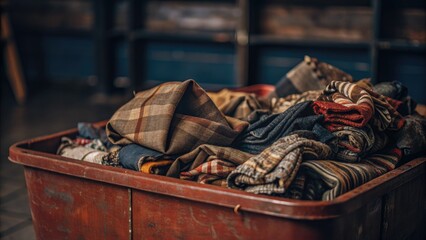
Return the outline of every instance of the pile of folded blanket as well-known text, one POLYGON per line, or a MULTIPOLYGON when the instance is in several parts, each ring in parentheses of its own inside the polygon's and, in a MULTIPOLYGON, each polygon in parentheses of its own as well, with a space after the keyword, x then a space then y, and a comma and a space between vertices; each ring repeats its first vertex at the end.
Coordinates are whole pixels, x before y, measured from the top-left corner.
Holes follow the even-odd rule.
POLYGON ((63 138, 57 153, 63 156, 99 164, 136 170, 149 174, 155 174, 243 190, 249 192, 299 199, 320 200, 330 200, 395 168, 401 164, 426 153, 426 119, 415 111, 416 103, 409 97, 407 88, 398 82, 382 82, 373 86, 368 79, 356 81, 349 74, 314 58, 307 57, 288 73, 277 84, 274 91, 262 96, 236 90, 225 89, 219 92, 206 92, 193 79, 182 82, 168 82, 148 90, 137 93, 131 100, 116 111, 103 129, 87 123, 78 123, 79 136, 75 139, 63 138))

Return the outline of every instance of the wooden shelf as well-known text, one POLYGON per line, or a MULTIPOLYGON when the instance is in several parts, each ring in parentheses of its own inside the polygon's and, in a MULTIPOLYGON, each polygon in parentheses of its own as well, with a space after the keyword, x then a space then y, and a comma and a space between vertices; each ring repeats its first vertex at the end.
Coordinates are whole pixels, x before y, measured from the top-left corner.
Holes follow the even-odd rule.
POLYGON ((130 39, 133 40, 145 39, 148 40, 172 41, 198 42, 219 43, 230 44, 235 43, 235 39, 234 34, 230 33, 204 33, 182 32, 160 32, 144 30, 137 30, 130 33, 130 39))
POLYGON ((365 41, 341 41, 319 40, 297 39, 290 39, 277 36, 255 35, 250 37, 250 45, 257 46, 291 46, 314 47, 338 48, 353 48, 368 49, 372 43, 365 41))

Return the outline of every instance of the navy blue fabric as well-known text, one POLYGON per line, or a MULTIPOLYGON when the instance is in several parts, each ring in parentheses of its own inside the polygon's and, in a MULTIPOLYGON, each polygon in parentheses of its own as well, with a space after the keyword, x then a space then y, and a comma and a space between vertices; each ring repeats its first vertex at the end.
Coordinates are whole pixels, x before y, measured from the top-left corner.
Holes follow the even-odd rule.
MULTIPOLYGON (((241 135, 239 139, 235 142, 233 147, 245 152, 253 154, 257 154, 259 153, 279 139, 290 134, 291 133, 298 130, 307 130, 312 131, 315 125, 323 122, 324 116, 314 114, 311 106, 313 101, 307 101, 294 105, 282 113, 269 115, 268 116, 264 115, 257 121, 250 125, 241 135)), ((322 129, 317 126, 318 134, 321 134, 322 129)))
POLYGON ((139 160, 143 158, 158 159, 164 156, 164 154, 148 148, 140 146, 141 145, 135 144, 130 144, 123 147, 119 150, 118 157, 120 164, 125 168, 140 171, 139 160))

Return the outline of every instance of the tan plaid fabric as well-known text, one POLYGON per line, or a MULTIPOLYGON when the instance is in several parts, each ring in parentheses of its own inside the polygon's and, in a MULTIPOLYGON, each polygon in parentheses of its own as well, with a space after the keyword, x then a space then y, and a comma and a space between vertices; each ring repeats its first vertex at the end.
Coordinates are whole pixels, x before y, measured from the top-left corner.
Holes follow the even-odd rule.
POLYGON ((277 141, 270 147, 259 154, 249 159, 243 164, 239 166, 228 176, 227 181, 229 187, 236 188, 259 194, 283 194, 288 188, 295 177, 303 160, 310 159, 327 159, 331 156, 332 152, 329 146, 320 142, 302 137, 297 134, 293 134, 282 138, 277 141))
MULTIPOLYGON (((241 164, 251 157, 254 156, 230 147, 226 147, 206 144, 198 147, 192 151, 186 154, 181 156, 175 160, 167 173, 167 176, 178 177, 181 172, 190 171, 198 167, 204 163, 219 159, 233 164, 237 166, 241 164)), ((183 179, 191 179, 195 180, 195 178, 189 177, 187 176, 183 179)), ((213 171, 209 173, 214 174, 213 171)))
POLYGON ((183 82, 171 82, 165 83, 151 89, 137 93, 133 99, 124 105, 115 113, 107 124, 106 128, 107 136, 112 143, 123 145, 132 143, 136 143, 168 155, 174 155, 187 153, 201 144, 230 145, 241 131, 248 125, 248 123, 237 119, 226 117, 221 113, 202 88, 194 80, 188 80, 183 82))
POLYGON ((216 93, 210 92, 208 94, 212 100, 216 105, 220 111, 222 111, 225 115, 237 118, 237 119, 246 120, 248 115, 254 111, 258 109, 263 109, 261 102, 257 99, 259 98, 254 94, 239 92, 234 92, 228 89, 224 89, 216 93))

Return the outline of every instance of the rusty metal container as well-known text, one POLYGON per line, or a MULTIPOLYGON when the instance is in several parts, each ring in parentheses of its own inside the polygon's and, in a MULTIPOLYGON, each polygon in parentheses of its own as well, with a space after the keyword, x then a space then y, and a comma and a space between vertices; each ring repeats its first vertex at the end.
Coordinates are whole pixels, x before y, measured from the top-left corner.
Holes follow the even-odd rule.
POLYGON ((240 191, 160 176, 146 174, 130 170, 115 168, 66 158, 54 154, 62 136, 74 137, 78 130, 73 129, 58 133, 17 143, 10 148, 10 161, 24 166, 25 174, 35 231, 38 239, 289 239, 426 239, 426 158, 418 158, 347 193, 331 201, 305 201, 258 195, 240 191))

